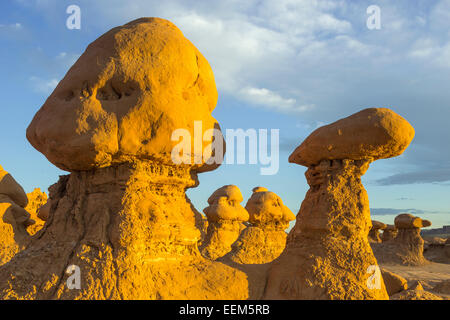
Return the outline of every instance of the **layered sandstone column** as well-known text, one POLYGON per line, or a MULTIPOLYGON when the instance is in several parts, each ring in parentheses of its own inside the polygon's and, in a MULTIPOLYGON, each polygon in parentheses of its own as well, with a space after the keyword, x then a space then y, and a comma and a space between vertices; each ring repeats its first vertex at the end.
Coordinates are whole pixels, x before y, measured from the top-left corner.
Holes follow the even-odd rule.
POLYGON ((285 248, 287 235, 285 231, 289 226, 290 221, 295 220, 295 216, 288 207, 284 205, 281 199, 278 195, 264 188, 258 187, 253 189, 253 193, 245 206, 250 215, 249 226, 243 230, 237 241, 232 245, 233 250, 228 256, 233 262, 241 264, 263 264, 271 262, 279 256, 285 248))
POLYGON ((246 209, 240 204, 244 199, 238 187, 234 185, 227 185, 220 188, 213 193, 208 200, 209 206, 203 210, 208 219, 208 227, 206 237, 200 249, 203 256, 209 259, 214 260, 224 256, 231 251, 231 246, 237 239, 242 230, 245 228, 244 222, 248 221, 249 215, 246 209))
POLYGON ((279 258, 274 261, 269 274, 264 297, 268 299, 389 299, 383 281, 377 282, 371 281, 377 277, 377 262, 369 244, 368 235, 371 225, 368 195, 361 182, 361 178, 373 160, 398 156, 407 148, 414 136, 414 130, 407 121, 389 109, 381 108, 370 108, 316 130, 291 154, 288 161, 309 167, 305 175, 310 188, 302 204, 294 227, 289 234, 286 248, 279 258))
POLYGON ((218 123, 211 115, 217 101, 217 92, 212 71, 207 61, 175 25, 166 20, 155 18, 142 18, 111 30, 89 45, 35 116, 27 131, 27 137, 33 146, 59 168, 72 172, 50 188, 50 210, 44 228, 21 253, 0 269, 0 298, 55 299, 245 299, 248 295, 246 274, 222 264, 204 259, 198 249, 200 216, 186 196, 185 190, 198 185, 197 173, 215 169, 219 165, 214 148, 209 147, 210 142, 201 138, 212 136, 212 129, 219 129, 218 123), (66 285, 73 271, 77 269, 81 279, 80 288, 66 285), (194 123, 201 124, 200 131, 194 123), (182 141, 183 148, 177 148, 182 141))

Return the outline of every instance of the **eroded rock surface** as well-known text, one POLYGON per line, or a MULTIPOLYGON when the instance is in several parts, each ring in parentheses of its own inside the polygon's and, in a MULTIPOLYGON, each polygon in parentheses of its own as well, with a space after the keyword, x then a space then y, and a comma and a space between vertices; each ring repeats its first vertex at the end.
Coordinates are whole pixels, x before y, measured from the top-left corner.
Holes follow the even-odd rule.
POLYGON ((377 258, 381 263, 385 263, 409 265, 420 265, 428 263, 423 254, 424 250, 424 241, 420 234, 420 228, 430 226, 431 222, 427 220, 423 220, 410 214, 405 213, 397 216, 394 222, 398 232, 397 236, 393 239, 389 241, 381 243, 373 243, 372 246, 374 252, 377 258))
POLYGON ((27 242, 28 232, 25 230, 34 223, 29 214, 24 208, 28 203, 28 199, 26 193, 13 177, 0 166, 0 266, 7 262, 22 249, 27 242))
POLYGON ((370 161, 396 156, 402 153, 413 139, 414 130, 407 121, 389 109, 370 108, 316 130, 291 154, 288 161, 307 166, 306 178, 310 187, 298 213, 296 224, 289 234, 286 249, 273 263, 268 278, 264 298, 269 299, 389 299, 383 282, 378 286, 372 286, 370 280, 378 264, 368 241, 368 235, 371 225, 368 195, 361 182, 361 177, 369 167, 370 161))
POLYGON ((276 194, 267 190, 266 188, 257 187, 253 189, 253 193, 245 207, 250 215, 249 224, 242 232, 237 241, 232 245, 233 251, 229 254, 229 258, 233 261, 240 264, 262 264, 271 262, 279 256, 285 248, 287 235, 285 231, 289 226, 290 221, 295 220, 295 216, 288 207, 284 205, 281 198, 276 194))
POLYGON ((369 232, 369 241, 377 243, 383 242, 382 241, 380 237, 380 230, 382 230, 386 229, 387 225, 381 222, 374 220, 372 220, 372 226, 369 232))
POLYGON ((27 194, 28 200, 29 200, 28 204, 24 209, 31 214, 31 219, 35 221, 35 223, 27 228, 28 234, 32 235, 36 234, 43 226, 45 222, 44 218, 46 214, 43 212, 46 210, 45 206, 47 202, 47 198, 48 198, 46 193, 41 191, 40 188, 35 188, 32 192, 27 194), (45 209, 40 213, 42 206, 45 209))
POLYGON ((31 143, 58 167, 72 172, 50 188, 50 208, 47 220, 38 237, 32 237, 28 245, 7 264, 0 267, 0 299, 244 299, 248 297, 248 282, 245 273, 220 263, 204 259, 198 249, 202 219, 185 194, 186 189, 198 186, 197 173, 215 168, 220 164, 208 161, 215 155, 211 150, 199 158, 198 153, 208 148, 201 146, 189 151, 188 158, 195 160, 184 164, 174 163, 170 152, 175 143, 171 138, 172 131, 181 127, 193 133, 194 121, 202 121, 204 131, 218 126, 211 113, 216 104, 217 96, 212 70, 206 60, 171 22, 156 18, 142 18, 111 30, 92 43, 66 75, 34 118, 27 131, 27 136, 31 143), (74 271, 78 266, 81 278, 80 289, 69 289, 67 283, 69 276, 67 269, 74 271))
POLYGON ((248 221, 249 215, 246 209, 240 204, 244 199, 238 187, 234 185, 228 185, 218 189, 212 194, 208 200, 209 206, 203 210, 208 219, 208 227, 206 237, 200 249, 203 256, 212 260, 216 260, 231 251, 231 246, 237 239, 242 230, 245 228, 244 222, 248 221))
POLYGON ((398 233, 398 229, 394 226, 396 225, 387 224, 385 229, 384 229, 382 234, 381 237, 382 242, 386 242, 391 240, 395 238, 396 237, 398 233))

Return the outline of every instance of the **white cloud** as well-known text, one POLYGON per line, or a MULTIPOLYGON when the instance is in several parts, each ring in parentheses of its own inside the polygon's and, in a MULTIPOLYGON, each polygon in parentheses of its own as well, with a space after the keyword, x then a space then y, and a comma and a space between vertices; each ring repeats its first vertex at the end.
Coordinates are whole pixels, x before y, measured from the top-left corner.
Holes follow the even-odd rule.
POLYGON ((274 110, 288 113, 293 112, 303 112, 311 109, 315 106, 311 105, 299 105, 296 99, 290 98, 285 98, 278 94, 268 89, 264 88, 258 88, 248 87, 240 90, 239 92, 243 100, 255 105, 260 105, 274 110))
POLYGON ((29 79, 31 83, 33 90, 36 92, 47 95, 51 93, 55 88, 59 82, 59 80, 57 79, 43 79, 35 76, 31 76, 29 79))
POLYGON ((14 23, 12 24, 0 24, 0 28, 4 29, 15 30, 19 30, 23 28, 22 24, 20 23, 14 23))

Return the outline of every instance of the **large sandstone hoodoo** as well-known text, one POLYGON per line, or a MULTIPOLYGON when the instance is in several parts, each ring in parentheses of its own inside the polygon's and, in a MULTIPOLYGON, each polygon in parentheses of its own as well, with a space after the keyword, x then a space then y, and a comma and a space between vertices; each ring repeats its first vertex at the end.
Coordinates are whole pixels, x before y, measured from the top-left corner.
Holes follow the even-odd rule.
POLYGON ((206 237, 200 249, 203 256, 212 260, 216 260, 231 251, 231 246, 236 240, 241 232, 245 227, 244 222, 248 221, 249 215, 246 209, 240 204, 244 199, 238 187, 234 185, 227 185, 220 188, 213 193, 208 200, 209 206, 203 210, 208 219, 208 227, 206 237))
POLYGON ((268 299, 388 299, 383 281, 378 285, 373 282, 377 269, 377 261, 374 256, 368 240, 368 235, 371 225, 369 203, 367 193, 361 182, 361 178, 374 160, 392 157, 402 154, 414 137, 414 128, 404 119, 387 108, 370 108, 316 130, 291 154, 288 161, 309 167, 305 174, 310 188, 302 204, 294 227, 289 234, 286 248, 279 258, 274 261, 269 274, 264 297, 268 299))
POLYGON ((396 225, 387 224, 385 229, 384 229, 382 234, 381 237, 382 242, 386 242, 391 240, 395 238, 396 237, 398 233, 398 229, 394 226, 396 225))
POLYGON ((381 222, 374 220, 372 220, 372 226, 369 232, 369 241, 377 243, 383 242, 382 241, 380 237, 380 230, 384 230, 387 226, 387 225, 381 222))
POLYGON ((182 164, 175 164, 170 151, 179 142, 170 140, 175 129, 186 129, 192 139, 203 132, 194 132, 194 121, 201 121, 203 131, 219 127, 211 113, 217 102, 217 92, 212 71, 206 59, 183 35, 177 27, 168 21, 156 18, 142 18, 111 30, 92 43, 69 71, 36 115, 26 133, 31 143, 59 168, 71 171, 70 175, 61 177, 58 183, 49 188, 51 209, 44 228, 26 248, 0 269, 0 298, 57 299, 245 299, 248 295, 246 274, 220 263, 206 260, 201 256, 197 246, 201 231, 195 226, 201 222, 201 214, 195 210, 184 191, 198 185, 197 173, 214 169, 219 164, 209 162, 214 154, 209 147, 201 144, 188 153, 182 164), (69 289, 66 283, 77 266, 81 278, 80 289, 69 289))
POLYGON ((26 193, 13 177, 0 166, 0 266, 7 262, 22 249, 26 242, 28 234, 26 228, 32 225, 35 222, 30 218, 30 214, 24 209, 28 203, 28 199, 26 193))
POLYGON ((420 228, 431 226, 431 222, 409 214, 405 213, 397 216, 394 221, 395 226, 398 230, 397 236, 392 240, 379 244, 373 244, 373 250, 378 260, 383 263, 389 263, 409 265, 421 265, 429 262, 423 257, 424 245, 424 241, 420 234, 420 228))
POLYGON ((233 250, 228 256, 232 261, 241 264, 262 264, 271 262, 279 256, 285 248, 287 235, 285 231, 289 226, 290 221, 295 220, 295 216, 288 207, 284 205, 281 199, 278 195, 264 188, 258 187, 253 189, 253 193, 245 206, 250 216, 249 220, 250 224, 241 234, 236 242, 232 245, 233 250))

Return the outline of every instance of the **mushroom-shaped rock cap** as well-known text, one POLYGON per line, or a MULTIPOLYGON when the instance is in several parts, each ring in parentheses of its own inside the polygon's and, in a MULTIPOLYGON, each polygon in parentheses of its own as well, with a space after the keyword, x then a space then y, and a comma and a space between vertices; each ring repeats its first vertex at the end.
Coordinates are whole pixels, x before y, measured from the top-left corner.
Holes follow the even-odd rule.
POLYGON ((248 221, 249 215, 246 209, 240 204, 243 200, 243 197, 238 187, 234 185, 227 185, 218 189, 210 196, 208 200, 209 206, 204 209, 203 211, 206 215, 210 221, 228 220, 233 221, 248 221))
POLYGON ((372 221, 372 229, 381 230, 379 229, 383 230, 386 229, 387 225, 379 221, 373 220, 372 221))
POLYGON ((28 199, 26 194, 24 190, 16 181, 13 177, 0 166, 0 193, 7 196, 15 203, 24 209, 28 203, 28 199))
POLYGON ((363 110, 348 117, 319 128, 310 134, 303 142, 289 157, 289 162, 307 166, 316 165, 322 160, 348 159, 355 160, 360 160, 367 159, 371 161, 398 156, 403 153, 414 137, 415 132, 413 127, 403 118, 391 110, 386 108, 370 108, 363 110))
POLYGON ((424 220, 418 217, 414 216, 410 214, 405 213, 397 216, 394 221, 395 225, 396 228, 401 229, 406 229, 421 228, 431 226, 431 221, 427 220, 424 220))
POLYGON ((203 142, 201 150, 197 147, 194 155, 194 121, 201 121, 201 131, 196 129, 196 134, 212 136, 212 129, 220 127, 211 114, 216 105, 218 96, 212 69, 204 57, 173 23, 157 18, 141 18, 109 31, 90 44, 86 50, 71 68, 35 116, 27 130, 27 139, 55 165, 63 170, 78 171, 109 166, 138 159, 150 159, 173 165, 171 150, 183 139, 173 131, 185 128, 190 134, 191 151, 189 155, 193 171, 205 171, 215 169, 218 164, 210 165, 205 164, 211 153, 208 142, 203 142), (199 153, 205 149, 206 157, 201 158, 199 153))
POLYGON ((264 192, 268 191, 268 189, 264 187, 259 186, 254 188, 253 187, 252 192, 256 193, 254 192, 264 192))
POLYGON ((250 216, 249 221, 253 224, 257 225, 262 224, 271 224, 280 223, 286 224, 290 221, 294 221, 296 217, 288 207, 284 205, 282 199, 278 195, 273 192, 267 191, 255 191, 250 198, 247 203, 245 208, 246 208, 250 216))

